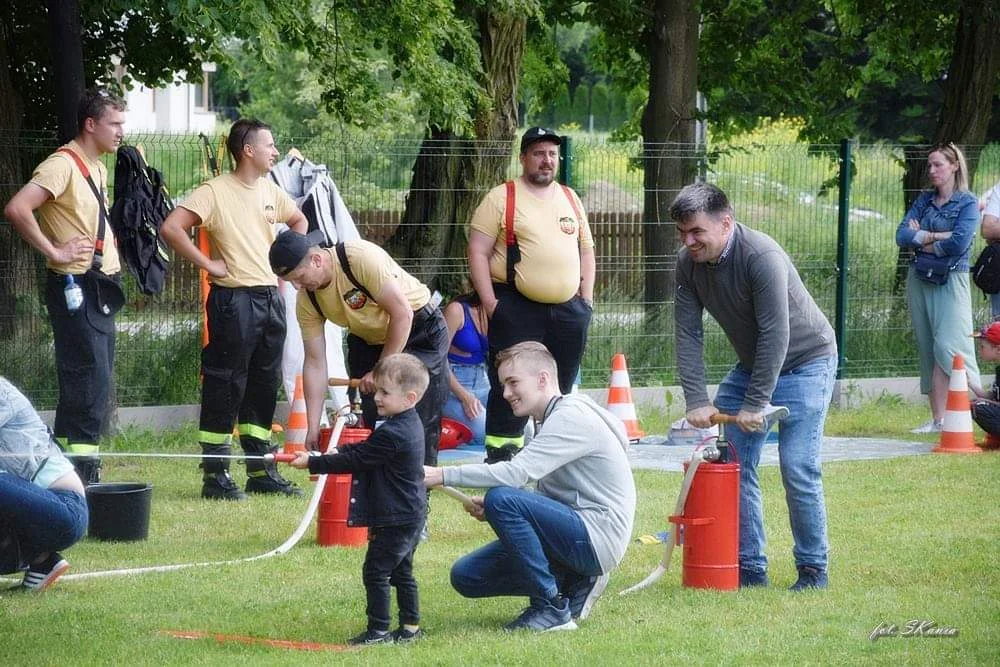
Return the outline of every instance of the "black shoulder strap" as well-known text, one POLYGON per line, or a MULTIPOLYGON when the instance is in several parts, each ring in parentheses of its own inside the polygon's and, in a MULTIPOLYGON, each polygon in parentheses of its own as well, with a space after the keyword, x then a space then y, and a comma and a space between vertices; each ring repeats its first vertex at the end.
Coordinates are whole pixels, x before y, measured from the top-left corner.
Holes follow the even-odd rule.
POLYGON ((378 303, 374 297, 355 277, 350 267, 346 254, 346 250, 343 242, 338 242, 335 247, 338 259, 341 267, 347 277, 353 285, 370 299, 374 303, 378 303))
POLYGON ((308 290, 307 289, 306 293, 316 310, 320 315, 321 317, 326 318, 326 317, 321 308, 317 298, 314 291, 308 290))

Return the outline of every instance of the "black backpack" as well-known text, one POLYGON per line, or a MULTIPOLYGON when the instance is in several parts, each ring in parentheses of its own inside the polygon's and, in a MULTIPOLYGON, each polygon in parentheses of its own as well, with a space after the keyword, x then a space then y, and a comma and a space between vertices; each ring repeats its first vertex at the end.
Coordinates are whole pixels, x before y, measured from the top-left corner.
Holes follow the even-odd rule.
POLYGON ((170 259, 159 233, 162 223, 173 208, 162 174, 157 170, 147 165, 136 147, 123 145, 118 149, 115 172, 114 203, 110 212, 110 223, 117 239, 119 252, 130 271, 135 278, 142 293, 148 295, 159 294, 163 289, 170 259))
POLYGON ((971 271, 974 283, 986 294, 995 294, 1000 292, 1000 245, 989 244, 983 249, 971 271))

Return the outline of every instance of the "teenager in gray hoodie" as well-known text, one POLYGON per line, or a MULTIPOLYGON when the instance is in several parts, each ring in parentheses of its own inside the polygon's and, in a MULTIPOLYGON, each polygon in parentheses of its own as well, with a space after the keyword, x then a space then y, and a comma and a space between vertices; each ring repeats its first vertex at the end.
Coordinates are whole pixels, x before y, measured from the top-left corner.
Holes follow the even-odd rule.
POLYGON ((536 435, 516 458, 495 464, 473 464, 443 468, 425 467, 425 483, 429 488, 442 484, 489 489, 485 496, 474 498, 473 516, 490 524, 499 539, 459 559, 451 569, 452 586, 465 597, 528 596, 531 605, 504 629, 544 631, 577 629, 573 619, 583 619, 608 582, 608 576, 624 556, 632 531, 636 500, 635 488, 626 453, 628 440, 622 421, 585 396, 560 394, 556 363, 544 344, 525 341, 502 351, 496 359, 504 396, 516 416, 531 417, 536 421, 536 435), (535 491, 523 488, 534 481, 535 491))

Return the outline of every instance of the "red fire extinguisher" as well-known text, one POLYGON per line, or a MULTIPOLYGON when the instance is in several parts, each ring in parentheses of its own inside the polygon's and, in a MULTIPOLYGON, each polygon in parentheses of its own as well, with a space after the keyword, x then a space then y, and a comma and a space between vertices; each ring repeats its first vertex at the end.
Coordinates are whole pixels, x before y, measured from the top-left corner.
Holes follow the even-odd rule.
MULTIPOLYGON (((739 542, 739 490, 740 466, 734 449, 721 433, 715 446, 701 450, 702 463, 695 473, 681 513, 670 516, 669 521, 678 527, 673 538, 683 552, 682 585, 686 587, 725 590, 736 590, 739 586, 738 546, 739 542)), ((684 464, 686 470, 693 464, 689 462, 684 464)))

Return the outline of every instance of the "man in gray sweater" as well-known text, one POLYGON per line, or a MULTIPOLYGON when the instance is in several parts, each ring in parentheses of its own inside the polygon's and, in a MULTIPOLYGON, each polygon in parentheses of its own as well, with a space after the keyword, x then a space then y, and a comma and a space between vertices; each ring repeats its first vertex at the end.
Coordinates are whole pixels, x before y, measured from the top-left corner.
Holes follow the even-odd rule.
POLYGON ((688 421, 695 427, 708 428, 712 416, 720 412, 736 416, 737 429, 726 429, 741 463, 739 564, 741 586, 766 586, 768 582, 761 497, 757 469, 766 434, 763 412, 768 403, 787 407, 791 414, 780 423, 778 450, 781 474, 786 493, 798 578, 791 590, 827 587, 828 546, 820 458, 824 421, 835 381, 837 352, 833 329, 806 289, 785 251, 771 238, 737 223, 726 195, 714 185, 703 183, 684 187, 669 209, 683 244, 676 268, 675 331, 678 367, 685 396, 688 421), (739 361, 720 383, 713 406, 707 394, 703 344, 703 313, 705 309, 716 320, 734 348, 739 361))
POLYGON ((531 341, 517 344, 499 353, 496 362, 504 396, 516 416, 535 418, 535 436, 518 456, 507 462, 439 468, 425 466, 425 484, 428 488, 443 484, 489 489, 485 496, 473 498, 475 506, 469 514, 490 524, 499 539, 459 559, 452 568, 451 583, 465 597, 529 596, 531 605, 504 629, 544 631, 577 629, 573 619, 584 619, 607 583, 610 572, 621 562, 631 536, 637 495, 627 457, 628 440, 622 421, 581 394, 561 395, 555 359, 543 344, 531 341), (534 492, 523 487, 532 481, 537 484, 534 492))

